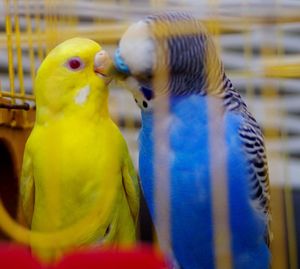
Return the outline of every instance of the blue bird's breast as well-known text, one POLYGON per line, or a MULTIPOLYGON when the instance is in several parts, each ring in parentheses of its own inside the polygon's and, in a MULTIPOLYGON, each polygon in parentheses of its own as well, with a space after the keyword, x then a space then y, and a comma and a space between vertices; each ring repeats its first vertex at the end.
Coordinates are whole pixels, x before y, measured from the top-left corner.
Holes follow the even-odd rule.
MULTIPOLYGON (((211 151, 209 145, 209 138, 207 97, 192 95, 188 97, 179 97, 170 99, 170 112, 167 120, 159 118, 157 124, 161 121, 168 124, 167 128, 169 144, 167 156, 169 165, 169 177, 170 197, 165 197, 170 201, 171 235, 173 252, 180 265, 185 269, 206 269, 215 268, 214 256, 215 257, 212 196, 211 169, 220 169, 221 164, 211 162, 211 151)), ((238 129, 243 118, 233 113, 226 113, 224 117, 225 130, 224 136, 227 155, 226 168, 228 192, 231 246, 234 263, 234 268, 242 269, 259 268, 267 268, 268 252, 263 241, 264 220, 253 208, 250 201, 249 187, 246 160, 238 134, 238 129), (253 258, 253 254, 259 254, 261 265, 257 263, 258 258, 253 258)), ((153 114, 149 112, 142 112, 142 128, 140 134, 140 155, 139 166, 142 188, 151 214, 155 223, 154 178, 154 143, 155 139, 153 132, 154 123, 153 114)), ((158 163, 156 169, 163 169, 158 163)), ((163 146, 156 150, 164 150, 163 146)), ((221 154, 224 149, 219 149, 221 154)))

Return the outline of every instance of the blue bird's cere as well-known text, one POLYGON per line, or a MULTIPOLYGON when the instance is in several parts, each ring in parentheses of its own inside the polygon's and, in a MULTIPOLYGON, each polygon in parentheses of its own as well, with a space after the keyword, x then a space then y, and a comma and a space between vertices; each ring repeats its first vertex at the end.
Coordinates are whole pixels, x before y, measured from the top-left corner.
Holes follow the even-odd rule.
MULTIPOLYGON (((218 148, 218 153, 221 157, 226 155, 225 172, 227 178, 228 200, 228 216, 232 265, 234 269, 268 269, 271 261, 269 246, 271 238, 270 225, 270 201, 268 167, 263 135, 259 125, 248 110, 245 103, 225 73, 224 68, 215 48, 212 38, 200 21, 187 14, 176 12, 157 15, 152 15, 129 27, 122 37, 115 58, 116 69, 130 76, 130 82, 134 80, 139 89, 135 93, 136 101, 141 109, 142 119, 142 128, 140 132, 140 147, 139 168, 142 188, 153 219, 156 225, 155 207, 161 206, 154 204, 155 169, 163 169, 162 165, 155 163, 159 167, 154 167, 154 148, 168 158, 170 179, 169 180, 170 195, 164 198, 170 202, 170 228, 172 252, 180 268, 189 269, 204 269, 216 268, 216 247, 214 239, 215 225, 213 220, 212 171, 224 170, 221 162, 213 162, 210 140, 214 137, 209 126, 215 119, 220 118, 224 129, 224 147, 218 148), (164 126, 167 131, 169 143, 167 152, 165 147, 155 147, 154 127, 164 126), (154 126, 154 111, 159 111, 167 95, 169 113, 158 115, 154 126), (221 104, 221 109, 217 109, 214 115, 210 115, 209 104, 212 100, 221 104)), ((161 244, 164 239, 159 238, 161 244)))
POLYGON ((121 56, 120 57, 120 52, 118 48, 115 53, 115 55, 114 60, 116 64, 115 65, 117 69, 117 71, 118 71, 127 75, 130 75, 130 72, 128 67, 124 62, 121 56))

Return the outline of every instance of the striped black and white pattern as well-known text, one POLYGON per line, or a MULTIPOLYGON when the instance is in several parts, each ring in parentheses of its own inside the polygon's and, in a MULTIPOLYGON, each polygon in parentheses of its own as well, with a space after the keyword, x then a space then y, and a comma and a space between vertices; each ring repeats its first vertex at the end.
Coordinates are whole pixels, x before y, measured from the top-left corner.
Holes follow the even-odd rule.
MULTIPOLYGON (((157 55, 156 65, 151 68, 157 72, 161 69, 167 69, 171 75, 169 79, 169 84, 165 86, 165 89, 170 89, 174 95, 188 95, 192 93, 205 94, 208 92, 220 93, 223 89, 216 87, 210 87, 207 77, 210 81, 214 81, 213 85, 221 85, 223 69, 223 66, 216 52, 214 44, 209 36, 205 27, 201 23, 188 13, 174 12, 166 13, 148 16, 145 21, 151 28, 155 39, 157 55), (160 32, 172 29, 172 33, 164 38, 155 36, 155 27, 159 27, 160 32), (206 65, 209 60, 213 66, 206 65)), ((145 83, 145 81, 140 82, 145 83)))

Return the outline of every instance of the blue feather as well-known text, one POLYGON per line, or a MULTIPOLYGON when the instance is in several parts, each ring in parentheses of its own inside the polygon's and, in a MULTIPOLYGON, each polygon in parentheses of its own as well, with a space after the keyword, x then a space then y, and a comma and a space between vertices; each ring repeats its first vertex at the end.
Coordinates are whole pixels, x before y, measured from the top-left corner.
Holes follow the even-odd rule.
MULTIPOLYGON (((207 109, 207 97, 196 95, 170 97, 169 130, 170 150, 169 154, 170 170, 171 210, 171 232, 173 252, 180 266, 185 269, 215 269, 214 260, 213 231, 211 186, 210 169, 210 157, 207 109)), ((266 221, 265 216, 255 210, 252 205, 250 197, 249 176, 247 169, 246 157, 238 131, 244 119, 238 114, 233 112, 226 112, 224 116, 225 130, 225 139, 227 147, 227 169, 229 200, 231 239, 231 249, 233 257, 234 269, 264 269, 268 268, 270 260, 269 250, 264 240, 264 231, 266 227, 266 221)), ((142 111, 142 128, 140 134, 140 172, 143 191, 152 216, 155 223, 154 200, 154 174, 153 159, 154 155, 153 142, 153 113, 142 111)), ((213 164, 213 169, 218 169, 218 164, 213 164)))

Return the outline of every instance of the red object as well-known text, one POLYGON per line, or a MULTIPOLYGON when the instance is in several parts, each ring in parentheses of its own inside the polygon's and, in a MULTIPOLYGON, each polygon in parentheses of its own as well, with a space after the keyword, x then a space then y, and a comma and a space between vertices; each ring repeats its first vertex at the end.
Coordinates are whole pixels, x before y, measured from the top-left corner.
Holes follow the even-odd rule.
POLYGON ((88 248, 68 254, 55 264, 46 264, 39 260, 31 254, 29 248, 15 244, 4 244, 0 244, 0 268, 3 269, 166 269, 168 268, 166 259, 162 255, 162 254, 156 251, 151 247, 144 246, 126 250, 121 250, 94 248, 88 248))
POLYGON ((29 249, 23 246, 14 244, 7 244, 2 243, 4 244, 0 244, 0 268, 3 269, 40 269, 44 268, 40 262, 34 257, 31 254, 29 249))
POLYGON ((90 249, 84 250, 67 255, 60 260, 56 265, 54 269, 82 269, 86 268, 91 269, 164 269, 168 268, 166 261, 162 255, 149 247, 139 247, 134 249, 121 251, 116 250, 104 249, 90 249))

